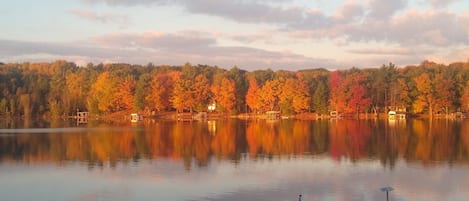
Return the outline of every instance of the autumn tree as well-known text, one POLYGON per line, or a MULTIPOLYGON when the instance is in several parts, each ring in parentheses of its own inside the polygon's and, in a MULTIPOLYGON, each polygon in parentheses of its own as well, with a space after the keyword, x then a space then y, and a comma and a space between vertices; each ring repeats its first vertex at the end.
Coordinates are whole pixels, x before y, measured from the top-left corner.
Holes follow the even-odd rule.
POLYGON ((23 110, 23 115, 24 113, 25 118, 30 118, 31 116, 31 103, 30 94, 22 94, 20 95, 20 99, 19 101, 20 105, 23 110))
POLYGON ((462 109, 466 111, 469 111, 469 80, 467 81, 462 93, 460 100, 462 109))
POLYGON ((412 103, 411 95, 411 91, 408 85, 408 82, 406 78, 398 78, 397 81, 395 89, 396 93, 395 102, 395 106, 400 108, 404 108, 406 109, 410 107, 412 103))
POLYGON ((114 101, 115 100, 113 95, 117 92, 118 88, 117 87, 117 81, 111 77, 110 72, 104 71, 106 72, 101 73, 94 84, 91 86, 91 90, 88 99, 88 111, 93 112, 109 112, 113 111, 115 106, 114 101))
POLYGON ((196 102, 194 98, 194 94, 192 86, 193 86, 193 82, 190 80, 181 78, 177 80, 176 79, 174 86, 172 94, 170 101, 171 102, 173 107, 177 109, 178 112, 183 112, 183 110, 187 109, 191 112, 192 112, 194 107, 196 104, 196 102))
POLYGON ((369 105, 371 101, 369 97, 367 97, 367 92, 365 86, 364 88, 365 80, 365 76, 363 72, 359 71, 358 71, 351 74, 347 75, 345 82, 346 84, 345 88, 346 88, 347 102, 347 110, 345 111, 351 112, 353 111, 360 112, 369 105))
POLYGON ((214 100, 217 104, 217 105, 221 107, 221 110, 230 113, 233 111, 235 104, 236 99, 235 94, 235 90, 236 90, 234 81, 224 77, 218 85, 212 85, 211 90, 213 94, 214 98, 214 100))
POLYGON ((86 78, 84 75, 77 72, 78 73, 67 73, 65 80, 66 89, 69 94, 70 99, 70 103, 71 105, 75 110, 78 109, 84 110, 86 106, 85 102, 86 92, 85 94, 86 87, 85 86, 86 78))
POLYGON ((256 79, 254 78, 249 78, 249 87, 246 96, 246 102, 250 109, 255 111, 256 112, 260 109, 261 105, 260 103, 258 94, 260 89, 256 79))
MULTIPOLYGON (((206 110, 207 106, 209 103, 211 94, 210 93, 210 85, 209 81, 205 75, 204 74, 200 74, 195 77, 195 80, 193 84, 192 89, 194 93, 194 100, 196 104, 195 106, 197 111, 202 111, 206 110)), ((234 96, 234 91, 231 91, 233 94, 234 96)))
POLYGON ((310 97, 308 88, 303 80, 292 78, 288 78, 283 85, 280 92, 279 97, 279 102, 282 109, 282 113, 290 114, 294 112, 298 113, 306 111, 309 109, 310 101, 310 97))
POLYGON ((236 113, 243 111, 247 112, 246 109, 246 101, 245 99, 249 85, 248 81, 246 78, 247 72, 244 70, 239 69, 238 67, 234 66, 234 67, 230 69, 227 73, 227 78, 234 81, 235 85, 235 94, 234 92, 235 98, 234 109, 232 110, 236 113))
POLYGON ((429 75, 426 73, 424 73, 419 76, 413 79, 416 85, 417 90, 419 91, 419 95, 414 103, 413 107, 415 112, 422 112, 427 106, 429 110, 429 114, 431 115, 433 114, 434 98, 432 91, 431 81, 429 75))
POLYGON ((118 85, 117 83, 117 88, 116 93, 113 94, 112 102, 115 103, 113 107, 117 110, 125 110, 132 109, 133 107, 135 98, 134 98, 136 83, 135 79, 131 76, 129 75, 124 78, 118 85))
POLYGON ((346 96, 344 87, 343 82, 343 78, 344 80, 342 73, 339 71, 335 71, 330 74, 329 85, 329 90, 330 88, 329 95, 329 101, 331 110, 342 111, 346 108, 346 96))
POLYGON ((455 95, 454 85, 455 83, 452 77, 446 77, 441 73, 437 74, 436 74, 433 80, 434 91, 436 92, 435 97, 436 97, 435 104, 436 109, 438 109, 447 113, 449 112, 449 106, 450 108, 453 104, 453 98, 455 95))
POLYGON ((146 104, 149 108, 158 110, 159 111, 166 109, 170 107, 170 98, 172 93, 174 81, 172 77, 169 74, 165 73, 163 74, 159 74, 155 76, 152 77, 150 81, 148 93, 145 99, 146 104))
POLYGON ((259 92, 259 101, 261 104, 261 109, 265 111, 272 110, 274 110, 277 106, 278 108, 279 96, 281 92, 281 83, 279 80, 275 79, 276 80, 271 80, 266 82, 261 88, 259 92))

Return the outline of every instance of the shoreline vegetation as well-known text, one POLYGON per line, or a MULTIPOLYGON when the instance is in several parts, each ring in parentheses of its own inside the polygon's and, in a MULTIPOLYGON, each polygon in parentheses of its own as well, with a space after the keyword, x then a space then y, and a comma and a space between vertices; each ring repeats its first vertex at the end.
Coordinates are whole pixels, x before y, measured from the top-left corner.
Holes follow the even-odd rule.
POLYGON ((0 118, 38 118, 49 119, 74 117, 79 112, 88 112, 93 119, 116 120, 130 118, 131 112, 158 119, 205 119, 235 117, 240 118, 255 118, 278 119, 282 118, 311 119, 343 118, 354 119, 386 118, 389 111, 404 114, 408 117, 427 118, 445 118, 464 117, 469 107, 469 62, 457 62, 447 65, 424 61, 420 65, 398 67, 392 63, 375 68, 361 69, 354 68, 332 71, 322 68, 293 71, 282 70, 274 71, 269 69, 263 70, 247 71, 236 67, 225 69, 214 66, 185 64, 181 66, 154 65, 150 63, 146 65, 116 64, 89 64, 85 67, 78 67, 75 63, 64 61, 57 61, 50 63, 0 63, 0 118))

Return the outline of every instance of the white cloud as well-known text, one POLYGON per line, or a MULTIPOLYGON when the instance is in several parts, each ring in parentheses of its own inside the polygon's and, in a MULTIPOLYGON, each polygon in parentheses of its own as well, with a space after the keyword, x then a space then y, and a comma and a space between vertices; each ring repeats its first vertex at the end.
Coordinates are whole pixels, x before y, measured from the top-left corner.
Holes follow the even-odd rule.
POLYGON ((88 58, 89 62, 99 63, 107 60, 111 60, 117 62, 144 64, 151 62, 158 64, 180 65, 186 63, 216 65, 222 67, 229 68, 236 65, 241 68, 248 69, 263 69, 267 68, 278 69, 292 69, 336 66, 335 61, 326 59, 317 59, 289 52, 270 51, 256 48, 232 46, 222 46, 218 45, 214 36, 208 33, 189 31, 175 33, 169 33, 151 32, 139 34, 111 34, 93 38, 84 41, 61 43, 28 42, 22 41, 0 40, 0 55, 8 56, 7 62, 23 61, 21 58, 29 58, 33 55, 41 54, 63 58, 79 58, 83 64, 83 58, 88 58))
POLYGON ((408 1, 404 0, 371 0, 370 3, 370 14, 368 15, 374 19, 383 20, 387 19, 391 17, 398 11, 406 7, 408 1))
POLYGON ((438 7, 446 6, 456 1, 457 0, 428 0, 433 6, 438 7))
MULTIPOLYGON (((358 3, 351 1, 346 1, 331 15, 327 15, 325 11, 310 8, 291 5, 287 7, 283 4, 274 4, 278 2, 283 2, 289 0, 258 0, 254 1, 238 0, 225 1, 217 0, 176 0, 172 1, 158 0, 139 0, 135 1, 125 0, 101 0, 97 2, 104 2, 110 5, 169 4, 181 7, 190 13, 201 14, 212 16, 216 16, 238 22, 256 24, 268 24, 280 30, 308 36, 315 38, 328 38, 333 40, 337 38, 345 38, 350 41, 359 42, 377 41, 405 45, 426 45, 445 46, 459 44, 468 45, 469 25, 462 22, 463 16, 444 10, 433 8, 424 10, 410 7, 405 0, 370 0, 366 2, 358 3)), ((454 0, 428 0, 433 4, 447 4, 454 0)))
POLYGON ((92 21, 99 22, 105 24, 117 24, 124 27, 125 26, 129 25, 130 21, 129 17, 127 16, 115 14, 106 13, 104 14, 100 14, 94 11, 85 9, 70 9, 68 12, 80 18, 92 21))
POLYGON ((172 0, 81 0, 82 2, 91 3, 97 3, 101 2, 111 6, 127 6, 146 5, 150 5, 155 4, 159 5, 168 3, 168 2, 172 0))
POLYGON ((356 54, 375 55, 390 55, 407 56, 411 56, 429 54, 436 52, 429 49, 419 48, 402 48, 390 47, 388 48, 370 48, 352 49, 348 50, 348 52, 356 54))

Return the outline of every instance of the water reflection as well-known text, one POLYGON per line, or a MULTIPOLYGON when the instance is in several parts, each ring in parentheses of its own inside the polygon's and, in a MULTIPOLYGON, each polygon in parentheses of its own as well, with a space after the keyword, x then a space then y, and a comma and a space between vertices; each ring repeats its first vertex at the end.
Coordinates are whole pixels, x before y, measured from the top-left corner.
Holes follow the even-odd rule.
POLYGON ((261 121, 241 121, 233 120, 202 122, 182 122, 150 121, 139 124, 119 124, 93 123, 77 128, 68 128, 68 124, 62 127, 58 123, 44 129, 26 128, 19 130, 0 129, 0 195, 7 200, 226 200, 296 200, 298 194, 303 194, 303 200, 329 200, 333 201, 352 200, 382 200, 385 196, 378 188, 389 185, 397 189, 390 194, 392 200, 464 200, 469 196, 464 187, 469 185, 469 122, 416 120, 390 122, 380 120, 360 121, 349 120, 327 121, 300 121, 284 120, 275 122, 261 121), (37 189, 25 194, 15 189, 37 189))
POLYGON ((144 159, 166 158, 184 161, 185 168, 190 169, 192 164, 205 167, 211 159, 228 160, 237 163, 245 152, 252 158, 260 158, 287 157, 305 155, 327 155, 336 160, 349 159, 354 162, 363 159, 375 159, 380 161, 382 165, 392 168, 399 157, 409 162, 419 162, 430 165, 436 162, 469 163, 469 124, 458 122, 418 120, 394 122, 382 121, 357 121, 351 120, 329 121, 279 121, 274 123, 265 121, 233 121, 185 122, 148 122, 144 124, 129 126, 119 125, 110 127, 97 124, 90 128, 83 128, 9 129, 0 129, 0 162, 14 161, 27 163, 31 162, 50 161, 59 163, 63 161, 85 161, 91 166, 101 166, 108 162, 112 168, 119 162, 137 161, 144 159))

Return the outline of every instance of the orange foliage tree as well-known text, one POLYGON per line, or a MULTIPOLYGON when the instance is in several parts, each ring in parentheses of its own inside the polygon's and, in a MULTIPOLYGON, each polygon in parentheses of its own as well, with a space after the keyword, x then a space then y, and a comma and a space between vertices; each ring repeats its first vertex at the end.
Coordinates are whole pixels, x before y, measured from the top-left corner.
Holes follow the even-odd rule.
POLYGON ((428 73, 424 72, 419 76, 414 78, 417 90, 419 93, 416 100, 413 105, 416 112, 421 112, 425 109, 428 109, 428 114, 432 117, 436 110, 440 111, 445 109, 452 104, 451 98, 454 96, 454 90, 451 89, 454 87, 454 82, 450 78, 446 78, 441 74, 435 74, 431 77, 428 73))
POLYGON ((194 93, 192 89, 193 83, 191 80, 185 79, 177 79, 175 83, 173 90, 172 96, 170 101, 172 105, 178 112, 182 112, 185 109, 189 109, 191 113, 193 109, 193 108, 196 104, 194 97, 194 93))
POLYGON ((200 74, 195 77, 195 80, 193 84, 194 97, 196 104, 196 109, 199 111, 204 111, 209 103, 211 94, 210 93, 210 85, 209 81, 205 75, 204 74, 200 74))
POLYGON ((135 98, 134 98, 136 83, 135 79, 131 76, 127 76, 119 85, 118 83, 118 90, 113 95, 113 97, 114 107, 118 109, 119 110, 125 110, 132 109, 134 102, 135 98))
POLYGON ((147 107, 151 109, 155 109, 158 111, 165 109, 170 107, 170 99, 174 82, 173 78, 168 74, 159 74, 151 78, 148 92, 145 98, 145 100, 147 107))
POLYGON ((469 82, 468 80, 465 84, 465 86, 462 93, 460 100, 461 104, 463 110, 469 110, 469 82))
POLYGON ((261 108, 265 111, 270 110, 274 110, 275 107, 278 106, 279 96, 281 92, 281 84, 279 80, 268 80, 262 87, 259 93, 259 101, 261 104, 261 108))
POLYGON ((221 106, 222 110, 231 113, 235 104, 236 99, 235 94, 235 82, 232 80, 227 78, 223 78, 220 83, 219 85, 214 85, 210 88, 213 94, 215 102, 216 100, 217 105, 221 106))
POLYGON ((256 111, 256 112, 260 109, 261 105, 260 103, 258 94, 260 89, 256 79, 254 78, 250 78, 249 81, 249 87, 246 96, 246 102, 250 109, 256 111))

